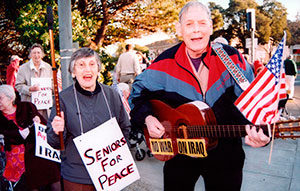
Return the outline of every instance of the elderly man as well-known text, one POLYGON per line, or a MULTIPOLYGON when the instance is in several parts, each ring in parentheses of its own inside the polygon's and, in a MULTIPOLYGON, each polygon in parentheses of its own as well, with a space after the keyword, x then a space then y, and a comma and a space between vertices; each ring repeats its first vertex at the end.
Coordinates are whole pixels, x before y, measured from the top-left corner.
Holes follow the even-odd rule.
POLYGON ((119 58, 116 67, 116 75, 117 81, 122 83, 127 83, 131 89, 132 84, 136 76, 141 73, 141 67, 138 58, 139 57, 135 54, 137 53, 133 51, 133 47, 130 43, 125 46, 126 52, 122 53, 119 58))
MULTIPOLYGON (((218 124, 223 125, 245 124, 244 130, 247 134, 245 138, 245 143, 253 147, 260 147, 266 145, 271 139, 263 133, 261 129, 257 132, 255 127, 251 127, 246 124, 250 124, 237 109, 234 105, 234 102, 243 91, 226 69, 224 65, 214 52, 210 41, 210 37, 213 32, 212 22, 209 9, 204 5, 197 1, 189 1, 182 9, 179 14, 179 21, 176 25, 176 29, 178 36, 182 37, 183 42, 167 50, 157 57, 153 63, 141 74, 136 79, 133 85, 130 97, 132 126, 137 127, 142 127, 146 126, 148 133, 151 138, 161 138, 167 132, 166 127, 161 124, 158 118, 154 115, 154 111, 160 108, 152 109, 153 103, 149 101, 155 99, 161 101, 174 108, 186 103, 196 101, 206 102, 195 106, 204 108, 211 107, 218 124)), ((207 156, 202 156, 203 158, 178 154, 171 159, 165 162, 164 169, 164 190, 194 190, 195 184, 199 177, 202 175, 205 183, 206 190, 226 190, 235 191, 240 190, 242 182, 242 175, 245 156, 242 146, 242 142, 241 138, 218 138, 218 144, 207 150, 207 156)), ((234 63, 243 73, 250 82, 254 77, 252 69, 239 52, 233 47, 223 44, 222 46, 234 63)), ((200 113, 195 114, 191 111, 185 111, 184 117, 196 120, 200 119, 200 113)), ((178 121, 178 126, 184 125, 186 121, 178 121)), ((175 134, 178 136, 175 131, 171 131, 169 137, 175 134)), ((189 132, 189 129, 183 133, 185 138, 189 132)), ((167 120, 162 124, 169 126, 167 120)), ((176 117, 170 113, 169 118, 176 117)), ((212 117, 208 115, 204 117, 212 117)), ((195 136, 198 139, 202 138, 195 136)), ((183 112, 184 108, 180 111, 183 112)))
POLYGON ((298 72, 297 70, 297 66, 294 60, 293 59, 293 55, 289 55, 285 61, 284 62, 286 77, 286 79, 287 91, 289 95, 289 99, 293 99, 294 95, 294 89, 295 89, 294 85, 296 77, 298 72))

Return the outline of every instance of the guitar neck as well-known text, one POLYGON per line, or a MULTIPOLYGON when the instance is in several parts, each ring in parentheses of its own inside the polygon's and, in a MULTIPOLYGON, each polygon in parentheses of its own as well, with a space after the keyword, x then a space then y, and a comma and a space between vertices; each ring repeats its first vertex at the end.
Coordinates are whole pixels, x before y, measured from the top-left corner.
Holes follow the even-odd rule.
MULTIPOLYGON (((196 103, 193 102, 184 104, 176 108, 173 108, 161 101, 157 100, 151 100, 151 102, 153 113, 159 120, 166 129, 166 133, 171 137, 190 139, 197 138, 225 138, 244 137, 247 135, 246 130, 246 125, 217 125, 215 116, 213 111, 204 103, 199 101, 196 103)), ((267 125, 255 125, 257 131, 261 128, 266 136, 272 136, 275 138, 300 138, 300 119, 297 120, 280 121, 275 124, 275 128, 274 129, 272 124, 269 129, 267 125)))
MULTIPOLYGON (((202 125, 198 126, 191 126, 187 127, 188 138, 193 138, 206 137, 213 138, 228 138, 233 137, 231 138, 238 137, 243 137, 247 135, 245 125, 202 125)), ((266 125, 262 125, 260 126, 256 126, 257 130, 260 128, 262 128, 265 134, 268 135, 268 130, 266 125)))

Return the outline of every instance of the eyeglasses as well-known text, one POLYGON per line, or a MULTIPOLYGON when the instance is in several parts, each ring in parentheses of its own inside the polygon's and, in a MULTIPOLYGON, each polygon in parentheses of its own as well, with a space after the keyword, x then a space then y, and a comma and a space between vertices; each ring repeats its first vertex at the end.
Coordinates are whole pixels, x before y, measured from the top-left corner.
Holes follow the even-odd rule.
POLYGON ((98 64, 95 62, 91 62, 87 63, 83 62, 77 62, 76 64, 75 62, 75 67, 81 70, 85 69, 89 67, 90 69, 94 69, 98 67, 98 64))

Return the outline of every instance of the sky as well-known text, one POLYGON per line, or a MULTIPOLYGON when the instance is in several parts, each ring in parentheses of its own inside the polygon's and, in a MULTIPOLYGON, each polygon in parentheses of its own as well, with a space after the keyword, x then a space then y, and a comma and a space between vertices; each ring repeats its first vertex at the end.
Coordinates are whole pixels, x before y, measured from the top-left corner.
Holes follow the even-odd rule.
MULTIPOLYGON (((277 1, 281 3, 282 3, 283 6, 287 8, 287 12, 288 14, 287 18, 292 21, 295 21, 297 13, 298 11, 300 15, 300 1, 298 0, 275 0, 277 1)), ((202 2, 208 5, 208 2, 214 2, 219 5, 223 7, 224 8, 228 8, 228 6, 229 0, 199 0, 202 2)), ((256 0, 257 3, 261 5, 263 2, 263 0, 256 0)))

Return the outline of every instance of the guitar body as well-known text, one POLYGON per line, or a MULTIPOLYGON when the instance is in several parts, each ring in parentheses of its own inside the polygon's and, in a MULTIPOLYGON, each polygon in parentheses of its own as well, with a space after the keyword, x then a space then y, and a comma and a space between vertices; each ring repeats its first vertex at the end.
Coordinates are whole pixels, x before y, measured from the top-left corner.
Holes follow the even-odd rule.
MULTIPOLYGON (((153 114, 165 128, 165 134, 160 138, 154 138, 150 137, 147 128, 145 128, 144 133, 147 145, 156 159, 163 161, 169 160, 178 154, 182 154, 194 157, 207 157, 207 151, 215 148, 218 142, 218 138, 230 138, 243 137, 247 135, 245 125, 217 125, 213 111, 204 103, 200 101, 196 101, 184 104, 176 108, 173 108, 166 104, 158 100, 149 100, 152 105, 153 114)), ((270 128, 270 125, 256 125, 256 130, 262 129, 265 135, 275 138, 300 138, 300 119, 292 121, 293 120, 278 122, 275 126, 276 128, 270 128), (288 124, 288 126, 283 126, 283 124, 288 124)))
MULTIPOLYGON (((165 144, 169 144, 171 142, 172 146, 173 154, 158 154, 153 151, 153 141, 151 144, 151 138, 146 127, 144 132, 147 144, 153 154, 157 159, 162 161, 166 161, 172 158, 178 154, 178 148, 182 148, 178 144, 177 139, 201 139, 205 140, 205 149, 209 150, 217 146, 217 138, 191 137, 187 130, 187 126, 202 125, 212 125, 216 124, 216 120, 213 111, 205 103, 198 101, 193 102, 182 105, 176 108, 172 108, 166 104, 158 100, 151 100, 152 108, 154 116, 158 119, 165 128, 165 133, 161 140, 167 139, 171 141, 165 144)), ((169 145, 166 150, 170 150, 170 145, 169 145)))

